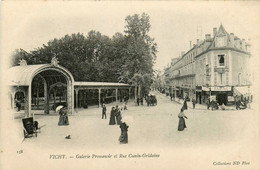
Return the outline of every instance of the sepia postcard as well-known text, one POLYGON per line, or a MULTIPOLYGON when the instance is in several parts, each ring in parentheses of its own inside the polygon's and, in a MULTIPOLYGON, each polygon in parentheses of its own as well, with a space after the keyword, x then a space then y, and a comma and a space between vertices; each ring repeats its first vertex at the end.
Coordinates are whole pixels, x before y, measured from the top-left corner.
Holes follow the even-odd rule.
POLYGON ((259 62, 260 54, 260 1, 78 1, 26 0, 22 1, 4 0, 1 4, 1 115, 0 119, 1 131, 1 157, 0 169, 5 170, 87 170, 120 169, 175 170, 222 170, 236 169, 260 170, 259 62))

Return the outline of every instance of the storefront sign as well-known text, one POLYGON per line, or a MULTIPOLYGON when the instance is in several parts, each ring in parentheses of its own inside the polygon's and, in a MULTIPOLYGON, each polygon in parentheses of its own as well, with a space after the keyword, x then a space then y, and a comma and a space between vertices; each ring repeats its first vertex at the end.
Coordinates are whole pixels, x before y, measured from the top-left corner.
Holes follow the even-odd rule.
POLYGON ((202 90, 205 91, 210 91, 210 89, 206 87, 202 87, 202 90))
POLYGON ((211 87, 211 91, 231 91, 231 87, 211 87))

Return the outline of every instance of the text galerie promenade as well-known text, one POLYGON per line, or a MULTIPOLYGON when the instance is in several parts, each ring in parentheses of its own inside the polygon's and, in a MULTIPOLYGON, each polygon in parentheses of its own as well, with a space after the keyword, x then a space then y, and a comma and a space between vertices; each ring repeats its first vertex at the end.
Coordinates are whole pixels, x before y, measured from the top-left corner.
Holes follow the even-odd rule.
POLYGON ((112 154, 103 155, 91 154, 93 155, 89 154, 78 154, 74 156, 76 157, 72 156, 67 157, 67 155, 50 155, 50 159, 68 159, 66 158, 75 159, 73 158, 80 159, 93 159, 106 158, 110 158, 108 159, 112 158, 116 159, 117 158, 159 158, 160 156, 159 154, 145 153, 141 154, 118 154, 110 155, 112 154))
POLYGON ((77 154, 76 157, 78 159, 91 158, 93 159, 98 158, 96 159, 101 158, 147 158, 160 157, 160 155, 158 154, 146 153, 142 153, 144 154, 130 154, 126 155, 124 154, 120 154, 110 155, 112 154, 104 155, 100 155, 92 154, 91 156, 87 154, 88 155, 81 154, 77 154))

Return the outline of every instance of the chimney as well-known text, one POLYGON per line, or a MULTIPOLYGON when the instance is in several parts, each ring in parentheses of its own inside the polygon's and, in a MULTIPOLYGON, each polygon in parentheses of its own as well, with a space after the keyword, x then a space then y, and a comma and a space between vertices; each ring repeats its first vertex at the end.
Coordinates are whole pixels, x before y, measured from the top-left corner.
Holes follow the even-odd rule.
POLYGON ((232 33, 230 33, 230 46, 233 47, 234 47, 234 34, 232 33))
POLYGON ((197 45, 199 43, 199 39, 197 39, 197 45))
POLYGON ((193 44, 193 48, 195 45, 196 44, 193 44))
POLYGON ((248 39, 248 43, 246 45, 246 50, 247 52, 251 52, 251 48, 250 50, 251 46, 250 43, 251 39, 248 39))
POLYGON ((246 47, 245 39, 242 39, 241 44, 242 51, 243 50, 247 49, 246 48, 245 45, 246 47))
POLYGON ((211 35, 209 34, 205 34, 205 40, 209 40, 211 37, 211 35))
POLYGON ((234 40, 235 44, 234 42, 235 46, 235 47, 240 49, 240 39, 239 38, 235 36, 234 40))
POLYGON ((217 28, 215 26, 213 29, 213 35, 214 37, 217 33, 217 28))
POLYGON ((181 58, 185 53, 185 51, 182 51, 181 54, 181 58))

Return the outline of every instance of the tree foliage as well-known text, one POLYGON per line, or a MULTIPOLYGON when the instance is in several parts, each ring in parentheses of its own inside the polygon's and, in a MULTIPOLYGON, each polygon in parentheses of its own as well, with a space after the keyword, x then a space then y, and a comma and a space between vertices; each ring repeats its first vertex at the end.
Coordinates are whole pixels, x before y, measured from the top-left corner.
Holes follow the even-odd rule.
POLYGON ((157 46, 153 39, 148 34, 151 27, 150 22, 150 17, 144 13, 141 15, 135 14, 131 16, 127 16, 125 20, 126 24, 124 34, 120 33, 117 33, 111 38, 96 31, 92 30, 85 36, 80 33, 70 35, 66 35, 62 38, 50 40, 47 44, 43 44, 42 47, 37 48, 32 51, 28 52, 22 49, 16 50, 13 56, 12 65, 18 65, 20 59, 26 59, 28 64, 42 64, 49 63, 53 57, 58 58, 59 64, 71 71, 76 81, 92 81, 115 82, 129 83, 141 87, 140 89, 148 89, 152 83, 153 73, 153 65, 156 58, 157 46))

